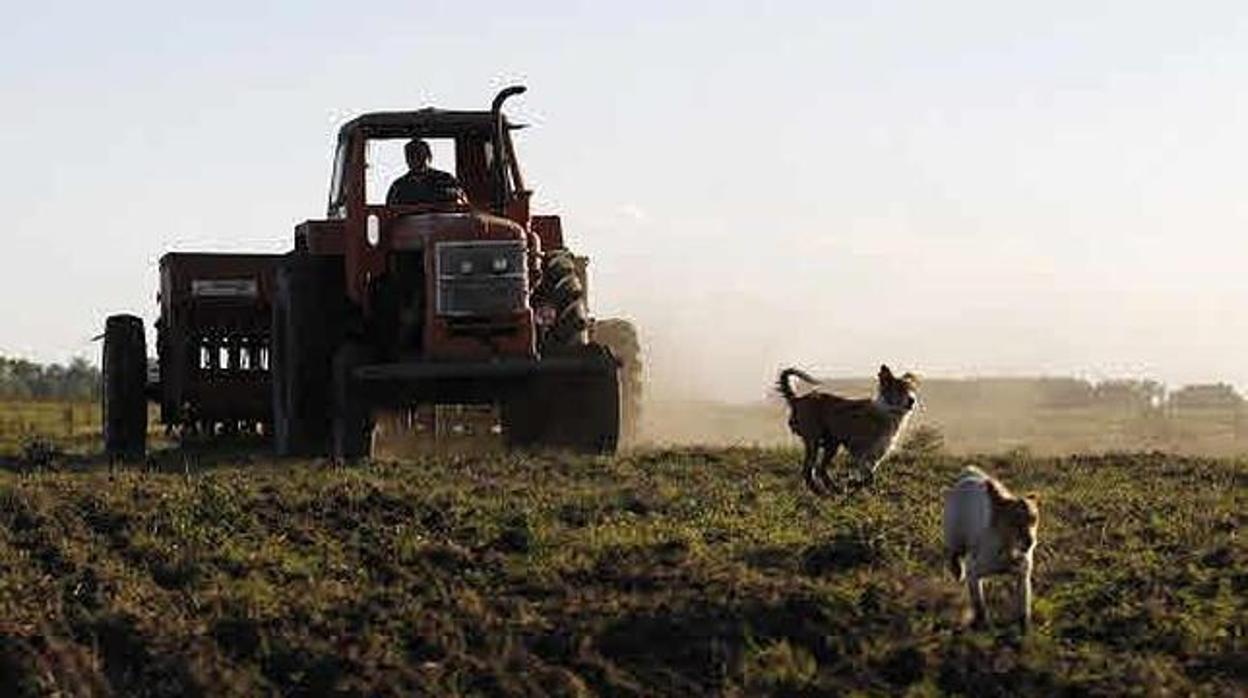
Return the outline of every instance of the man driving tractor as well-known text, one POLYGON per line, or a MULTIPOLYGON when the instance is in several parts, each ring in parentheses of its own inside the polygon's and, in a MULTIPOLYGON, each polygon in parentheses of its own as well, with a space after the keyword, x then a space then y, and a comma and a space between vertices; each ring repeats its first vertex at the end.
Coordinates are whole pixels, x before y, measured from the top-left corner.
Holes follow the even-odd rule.
POLYGON ((409 172, 395 180, 389 188, 386 200, 387 205, 400 205, 454 203, 466 202, 466 194, 454 175, 428 166, 432 156, 430 146, 421 138, 414 138, 405 145, 405 155, 409 168, 409 172))

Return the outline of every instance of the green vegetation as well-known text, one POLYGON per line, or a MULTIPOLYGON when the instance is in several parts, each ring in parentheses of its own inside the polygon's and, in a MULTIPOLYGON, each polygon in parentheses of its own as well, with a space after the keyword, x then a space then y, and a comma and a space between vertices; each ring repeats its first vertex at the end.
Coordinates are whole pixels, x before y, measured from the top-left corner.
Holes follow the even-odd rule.
POLYGON ((0 454, 11 455, 20 451, 23 445, 33 439, 47 440, 66 450, 79 450, 98 449, 102 422, 101 406, 97 403, 66 402, 50 400, 0 400, 0 454))
POLYGON ((90 402, 99 399, 100 371, 83 358, 75 358, 66 366, 55 364, 43 365, 21 359, 7 358, 0 355, 0 399, 29 399, 90 402))
MULTIPOLYGON (((943 570, 939 539, 940 494, 967 460, 950 458, 931 439, 886 465, 876 492, 821 500, 803 491, 793 451, 747 449, 643 451, 613 459, 510 455, 446 457, 338 468, 324 464, 163 454, 156 470, 0 473, 0 670, 21 695, 60 691, 126 695, 264 694, 423 695, 812 695, 828 693, 1022 695, 1153 693, 1225 695, 1244 691, 1248 676, 1248 540, 1237 534, 1248 516, 1248 465, 1240 462, 1139 454, 1043 459, 1025 453, 972 459, 1020 492, 1037 491, 1043 500, 1034 632, 1023 639, 1007 624, 981 634, 963 628, 964 592, 943 570)), ((1007 583, 989 590, 1000 618, 1008 612, 1007 583)))
MULTIPOLYGON (((75 454, 79 459, 102 450, 102 409, 99 402, 75 402, 52 400, 0 400, 0 463, 7 457, 21 456, 32 444, 40 444, 59 453, 75 454)), ((163 426, 159 422, 159 407, 152 403, 149 407, 149 442, 156 444, 164 444, 163 426)))
POLYGON ((91 450, 98 442, 101 429, 101 410, 99 404, 100 372, 83 358, 76 358, 65 366, 56 364, 44 365, 24 360, 0 356, 0 455, 15 455, 33 442, 52 443, 63 450, 76 451, 91 450))

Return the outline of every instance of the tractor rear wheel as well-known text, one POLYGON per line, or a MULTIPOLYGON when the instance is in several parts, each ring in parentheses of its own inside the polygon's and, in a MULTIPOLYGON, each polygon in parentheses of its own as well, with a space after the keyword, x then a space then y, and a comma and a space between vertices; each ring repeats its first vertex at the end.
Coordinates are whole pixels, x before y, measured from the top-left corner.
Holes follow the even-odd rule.
POLYGON ((620 364, 621 408, 621 433, 624 443, 632 443, 636 441, 640 432, 643 391, 643 368, 640 343, 636 328, 629 320, 619 319, 595 320, 591 329, 591 338, 594 343, 605 346, 620 364))
POLYGON ((550 324, 544 327, 539 337, 539 349, 543 352, 584 345, 587 341, 586 331, 589 325, 584 285, 578 276, 575 256, 568 250, 554 250, 545 254, 541 280, 534 291, 534 307, 549 307, 553 312, 550 324))
POLYGON ((335 258, 320 258, 294 254, 287 257, 277 271, 272 308, 270 367, 273 395, 273 429, 275 451, 282 456, 314 456, 327 454, 330 449, 330 427, 329 418, 332 351, 336 341, 340 319, 334 311, 333 294, 341 295, 341 262, 335 263, 335 258))
POLYGON ((132 315, 115 315, 107 318, 104 336, 103 357, 103 426, 105 449, 110 458, 144 458, 148 424, 146 389, 147 373, 146 339, 142 319, 132 315))

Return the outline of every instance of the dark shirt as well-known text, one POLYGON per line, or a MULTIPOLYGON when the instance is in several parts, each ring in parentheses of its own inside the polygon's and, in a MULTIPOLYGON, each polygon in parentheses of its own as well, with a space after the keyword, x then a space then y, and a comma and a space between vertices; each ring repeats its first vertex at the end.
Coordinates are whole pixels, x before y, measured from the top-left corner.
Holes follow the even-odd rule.
POLYGON ((448 203, 455 202, 463 195, 463 191, 455 177, 449 173, 434 169, 426 169, 422 171, 411 171, 395 180, 389 188, 386 200, 387 205, 395 205, 437 203, 448 203))

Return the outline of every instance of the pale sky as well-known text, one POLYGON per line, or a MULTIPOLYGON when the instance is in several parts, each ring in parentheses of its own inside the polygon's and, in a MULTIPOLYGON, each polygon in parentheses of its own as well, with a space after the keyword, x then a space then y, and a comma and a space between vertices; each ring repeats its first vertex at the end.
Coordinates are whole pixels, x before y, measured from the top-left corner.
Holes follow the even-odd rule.
POLYGON ((798 364, 829 375, 867 375, 882 361, 933 376, 1027 374, 1157 378, 1171 384, 1223 380, 1248 388, 1248 283, 1242 269, 1248 248, 1248 7, 1240 3, 1047 2, 703 3, 316 3, 312 2, 8 3, 0 30, 0 243, 0 353, 57 361, 99 354, 91 339, 111 311, 155 316, 156 260, 170 250, 284 251, 299 220, 323 216, 333 135, 341 122, 365 110, 426 107, 485 108, 499 86, 523 81, 530 92, 512 102, 512 116, 533 126, 519 135, 526 180, 537 189, 535 211, 561 213, 569 243, 590 256, 595 314, 636 318, 663 388, 736 401, 761 398, 780 365, 798 364))

